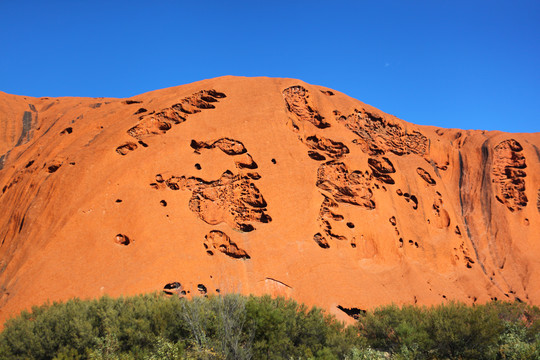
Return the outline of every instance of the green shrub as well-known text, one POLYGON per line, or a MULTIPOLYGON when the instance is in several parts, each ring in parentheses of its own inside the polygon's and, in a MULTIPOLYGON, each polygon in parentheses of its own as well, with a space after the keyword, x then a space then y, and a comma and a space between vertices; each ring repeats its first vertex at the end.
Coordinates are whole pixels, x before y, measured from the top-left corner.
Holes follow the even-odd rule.
POLYGON ((378 308, 359 317, 358 328, 361 336, 365 338, 369 346, 377 350, 391 353, 395 358, 410 359, 480 359, 513 358, 507 356, 528 356, 538 350, 535 344, 540 318, 538 308, 519 303, 507 303, 495 302, 484 305, 469 306, 453 302, 429 308, 425 307, 407 306, 400 308, 394 305, 378 308))
POLYGON ((298 358, 335 359, 343 357, 354 343, 356 336, 353 331, 318 309, 310 309, 291 300, 235 295, 203 297, 196 297, 190 300, 152 294, 125 298, 113 299, 109 297, 89 301, 71 300, 63 304, 57 303, 43 305, 6 322, 4 331, 0 335, 0 359, 147 359, 151 358, 236 359, 287 359, 291 356, 298 358))
POLYGON ((394 305, 382 307, 361 315, 356 325, 347 327, 319 308, 309 308, 294 301, 279 298, 232 295, 203 297, 196 297, 190 300, 154 294, 114 299, 106 297, 95 300, 74 300, 35 307, 6 322, 4 330, 0 335, 0 359, 113 360, 138 359, 347 359, 540 359, 540 312, 538 308, 519 303, 494 302, 484 305, 467 306, 463 304, 453 303, 431 307, 404 306, 400 308, 394 305))

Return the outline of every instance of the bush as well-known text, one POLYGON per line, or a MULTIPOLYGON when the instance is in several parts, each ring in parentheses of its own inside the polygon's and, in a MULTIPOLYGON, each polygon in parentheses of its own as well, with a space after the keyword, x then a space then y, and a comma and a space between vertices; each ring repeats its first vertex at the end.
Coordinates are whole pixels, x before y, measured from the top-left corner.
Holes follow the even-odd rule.
POLYGON ((0 335, 0 359, 112 360, 139 359, 344 359, 352 360, 389 359, 540 359, 540 312, 538 308, 519 303, 507 303, 495 302, 484 305, 467 306, 463 304, 453 303, 432 307, 400 306, 393 305, 382 307, 361 315, 356 325, 347 327, 319 308, 309 308, 294 301, 279 298, 232 295, 203 297, 196 297, 190 300, 154 294, 114 299, 106 297, 95 300, 71 300, 63 304, 55 303, 33 308, 6 322, 4 330, 0 335))
POLYGON ((309 309, 291 300, 253 297, 244 297, 239 295, 213 296, 208 298, 196 297, 190 300, 152 294, 125 298, 114 299, 107 297, 89 301, 71 300, 63 304, 55 303, 33 308, 31 312, 24 312, 18 317, 6 322, 4 331, 0 335, 0 359, 173 359, 182 358, 205 359, 258 359, 309 358, 332 359, 342 358, 354 344, 355 334, 319 309, 309 309))
POLYGON ((494 302, 484 305, 469 306, 457 303, 450 303, 429 308, 425 307, 407 306, 400 308, 394 305, 379 308, 363 315, 359 318, 358 327, 360 334, 367 340, 367 344, 377 350, 392 353, 395 358, 434 359, 480 359, 511 358, 509 354, 516 354, 517 358, 523 358, 538 351, 537 341, 539 321, 540 318, 538 308, 519 303, 506 303, 494 302))

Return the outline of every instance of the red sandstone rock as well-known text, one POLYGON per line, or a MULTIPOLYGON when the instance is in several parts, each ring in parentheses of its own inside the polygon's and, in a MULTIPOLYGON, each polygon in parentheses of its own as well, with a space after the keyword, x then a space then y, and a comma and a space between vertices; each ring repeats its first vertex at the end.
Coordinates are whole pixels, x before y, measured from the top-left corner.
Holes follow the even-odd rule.
POLYGON ((445 301, 484 302, 495 298, 540 303, 540 135, 446 129, 413 125, 339 93, 291 79, 223 77, 143 94, 130 99, 36 98, 0 94, 0 322, 44 301, 161 291, 169 283, 186 294, 235 292, 289 296, 311 305, 319 305, 345 319, 361 310, 389 303, 435 304, 445 301))

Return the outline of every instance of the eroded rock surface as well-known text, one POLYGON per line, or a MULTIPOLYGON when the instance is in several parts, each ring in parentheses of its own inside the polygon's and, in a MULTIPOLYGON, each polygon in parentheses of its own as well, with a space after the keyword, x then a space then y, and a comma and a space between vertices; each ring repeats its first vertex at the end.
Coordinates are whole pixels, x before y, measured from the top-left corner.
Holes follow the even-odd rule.
POLYGON ((372 199, 373 193, 369 185, 370 178, 360 171, 356 171, 350 172, 344 162, 336 161, 333 161, 322 164, 318 169, 316 186, 329 194, 338 202, 361 206, 368 209, 375 209, 375 204, 372 199))
POLYGON ((237 259, 250 259, 250 256, 243 250, 238 247, 236 243, 232 242, 229 236, 223 232, 218 230, 212 230, 205 236, 205 240, 203 244, 206 251, 209 255, 214 255, 218 251, 230 257, 237 259))
MULTIPOLYGON (((202 90, 194 94, 183 99, 178 103, 174 104, 170 107, 163 109, 158 112, 154 112, 140 116, 138 124, 127 130, 127 134, 136 139, 140 142, 150 137, 164 134, 171 129, 173 125, 178 125, 185 121, 188 115, 197 113, 205 109, 216 109, 213 103, 217 102, 227 95, 213 90, 202 90)), ((120 155, 126 155, 128 152, 136 149, 136 145, 128 142, 124 145, 119 146, 116 150, 120 155)))
POLYGON ((289 79, 224 77, 143 94, 127 99, 99 98, 37 98, 0 94, 0 322, 34 305, 77 297, 117 296, 159 291, 178 297, 237 292, 285 296, 327 309, 341 320, 350 321, 364 310, 391 303, 429 305, 454 300, 474 304, 497 298, 540 304, 540 241, 540 135, 436 128, 411 124, 336 91, 289 79), (39 292, 27 284, 40 284, 39 292))
POLYGON ((428 140, 424 135, 417 131, 408 132, 401 125, 387 120, 380 116, 366 111, 355 110, 353 113, 346 116, 341 114, 339 111, 335 111, 336 120, 360 137, 356 143, 366 152, 372 155, 384 154, 387 150, 397 155, 417 154, 422 155, 427 154, 428 148, 428 140))
MULTIPOLYGON (((309 93, 303 86, 297 85, 283 90, 283 94, 288 110, 296 117, 296 121, 304 122, 308 122, 319 128, 323 129, 329 127, 330 125, 320 114, 313 106, 309 93)), ((299 125, 293 125, 297 128, 299 125)))
POLYGON ((520 143, 513 139, 509 139, 502 142, 496 146, 494 150, 493 169, 493 176, 496 189, 496 199, 500 202, 507 206, 510 211, 520 210, 527 205, 528 200, 525 191, 525 178, 527 174, 524 169, 527 167, 524 155, 522 153, 523 148, 520 143))

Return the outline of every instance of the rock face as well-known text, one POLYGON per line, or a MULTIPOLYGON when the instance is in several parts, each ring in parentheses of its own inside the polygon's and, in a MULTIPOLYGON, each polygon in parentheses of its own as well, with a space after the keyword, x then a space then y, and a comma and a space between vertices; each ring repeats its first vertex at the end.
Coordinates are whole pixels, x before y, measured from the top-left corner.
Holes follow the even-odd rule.
POLYGON ((322 306, 344 320, 356 316, 362 311, 386 303, 433 304, 456 299, 468 303, 515 299, 540 305, 540 135, 446 129, 413 125, 335 91, 289 79, 224 77, 138 95, 130 99, 34 98, 0 94, 0 322, 22 310, 47 301, 160 291, 177 296, 234 292, 290 296, 306 304, 322 306))

